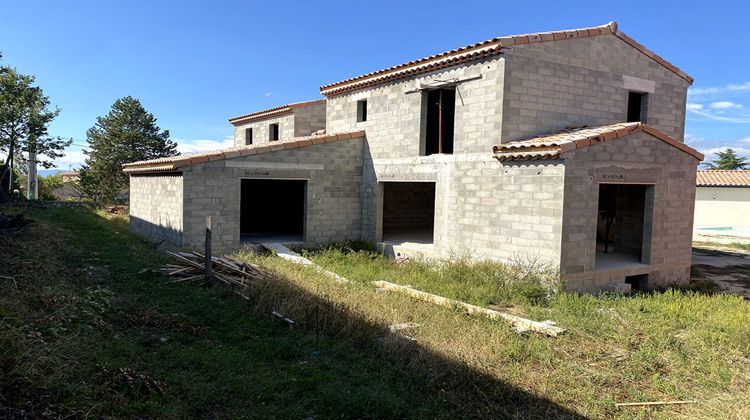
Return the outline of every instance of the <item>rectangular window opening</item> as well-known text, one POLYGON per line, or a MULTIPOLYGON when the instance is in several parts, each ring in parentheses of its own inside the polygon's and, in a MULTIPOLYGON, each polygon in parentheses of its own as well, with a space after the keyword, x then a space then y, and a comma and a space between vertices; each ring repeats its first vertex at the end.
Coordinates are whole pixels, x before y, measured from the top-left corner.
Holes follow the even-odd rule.
POLYGON ((357 122, 363 122, 367 121, 367 100, 366 99, 357 101, 357 122))
POLYGON ((269 124, 269 141, 275 141, 279 140, 279 123, 269 124))
POLYGON ((252 142, 253 132, 252 128, 246 128, 245 131, 245 145, 252 145, 252 142))
POLYGON ((432 244, 433 240, 435 221, 435 208, 436 186, 435 182, 383 182, 382 239, 387 242, 404 243, 432 244))
POLYGON ((646 122, 647 111, 648 94, 638 92, 630 91, 628 95, 627 122, 646 122))
POLYGON ((454 147, 454 125, 455 109, 456 87, 430 90, 423 92, 423 100, 425 102, 423 109, 425 113, 423 116, 424 120, 423 126, 424 132, 423 138, 424 140, 423 155, 426 156, 436 154, 452 154, 454 147))

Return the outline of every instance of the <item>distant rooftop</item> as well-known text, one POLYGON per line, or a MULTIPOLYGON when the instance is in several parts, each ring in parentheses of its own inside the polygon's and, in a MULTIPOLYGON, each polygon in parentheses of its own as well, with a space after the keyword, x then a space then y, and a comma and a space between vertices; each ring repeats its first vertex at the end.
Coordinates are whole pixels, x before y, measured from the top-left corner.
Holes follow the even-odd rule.
POLYGON ((697 186, 725 186, 750 187, 750 170, 698 170, 697 175, 697 186))

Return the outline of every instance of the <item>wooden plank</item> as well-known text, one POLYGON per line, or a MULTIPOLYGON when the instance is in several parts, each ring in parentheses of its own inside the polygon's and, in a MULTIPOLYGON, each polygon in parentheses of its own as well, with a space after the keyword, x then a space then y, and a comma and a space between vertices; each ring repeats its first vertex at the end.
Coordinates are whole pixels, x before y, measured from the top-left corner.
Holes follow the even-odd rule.
POLYGON ((474 315, 478 314, 493 319, 502 319, 514 326, 517 332, 533 331, 542 334, 550 336, 557 336, 565 332, 565 329, 558 327, 546 322, 540 322, 531 320, 513 315, 492 310, 425 292, 406 286, 396 284, 384 281, 376 281, 372 283, 378 287, 407 294, 418 299, 436 304, 441 306, 453 308, 459 307, 465 310, 470 314, 474 315))
POLYGON ((618 403, 615 404, 616 407, 633 407, 648 406, 671 405, 691 404, 699 402, 696 400, 680 400, 676 401, 664 401, 642 402, 618 403))

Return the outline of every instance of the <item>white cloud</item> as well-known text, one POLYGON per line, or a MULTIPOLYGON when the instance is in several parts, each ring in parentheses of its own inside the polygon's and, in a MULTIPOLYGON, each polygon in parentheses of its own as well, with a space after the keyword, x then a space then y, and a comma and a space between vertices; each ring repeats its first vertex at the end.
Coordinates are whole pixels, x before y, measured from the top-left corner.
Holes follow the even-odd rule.
POLYGON ((684 141, 686 144, 690 144, 701 143, 705 141, 705 139, 699 136, 693 134, 687 133, 684 136, 684 141))
POLYGON ((739 147, 730 145, 724 145, 726 146, 721 146, 703 150, 700 151, 706 156, 706 161, 710 155, 716 154, 718 152, 722 152, 727 149, 731 149, 735 151, 739 155, 750 155, 750 148, 739 147))
POLYGON ((274 92, 267 92, 263 95, 266 97, 272 96, 274 92))
POLYGON ((704 108, 705 107, 701 104, 697 103, 688 103, 685 107, 689 110, 700 110, 704 108))
POLYGON ((177 144, 177 149, 181 154, 186 154, 202 152, 227 148, 233 146, 233 137, 228 137, 222 140, 199 139, 193 140, 188 140, 176 139, 177 144))
POLYGON ((715 109, 726 109, 741 108, 742 106, 743 105, 739 104, 729 101, 718 101, 716 102, 712 102, 709 106, 710 108, 715 109))
POLYGON ((740 143, 746 143, 750 144, 750 136, 749 136, 747 137, 746 137, 740 140, 740 143))
POLYGON ((742 111, 742 109, 732 108, 728 109, 733 112, 728 113, 726 109, 703 109, 703 107, 688 107, 687 111, 692 114, 700 116, 706 119, 731 123, 750 124, 750 115, 746 112, 735 112, 738 111, 742 111))
POLYGON ((749 82, 729 84, 724 86, 700 87, 690 88, 688 91, 688 95, 693 97, 702 96, 707 96, 720 94, 725 93, 750 92, 750 80, 749 82))

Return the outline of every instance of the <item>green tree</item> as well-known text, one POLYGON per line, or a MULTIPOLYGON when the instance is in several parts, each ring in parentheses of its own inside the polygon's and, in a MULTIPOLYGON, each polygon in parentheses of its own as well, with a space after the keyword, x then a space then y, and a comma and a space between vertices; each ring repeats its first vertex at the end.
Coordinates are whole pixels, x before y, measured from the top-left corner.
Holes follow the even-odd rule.
POLYGON ((750 163, 746 157, 739 157, 733 149, 728 148, 724 151, 717 152, 718 159, 717 159, 710 163, 703 163, 703 165, 709 169, 726 170, 744 170, 750 163))
POLYGON ((143 160, 147 160, 176 155, 176 143, 170 140, 168 130, 161 131, 156 124, 156 118, 144 109, 139 100, 129 96, 116 100, 105 117, 98 117, 95 125, 87 131, 87 139, 91 149, 83 152, 89 156, 80 172, 80 185, 83 193, 98 203, 112 203, 123 190, 127 189, 129 180, 127 175, 122 171, 122 164, 143 160))
POLYGON ((72 140, 49 136, 48 131, 48 126, 60 112, 59 108, 50 109, 50 102, 48 97, 44 96, 42 89, 34 84, 35 80, 33 76, 20 74, 13 68, 6 66, 0 66, 0 151, 6 155, 5 164, 0 173, 0 179, 10 178, 19 160, 24 161, 23 153, 31 153, 36 155, 36 162, 46 168, 52 167, 54 159, 63 156, 63 150, 71 144, 72 140))

